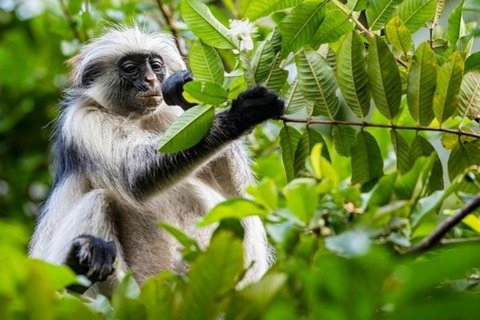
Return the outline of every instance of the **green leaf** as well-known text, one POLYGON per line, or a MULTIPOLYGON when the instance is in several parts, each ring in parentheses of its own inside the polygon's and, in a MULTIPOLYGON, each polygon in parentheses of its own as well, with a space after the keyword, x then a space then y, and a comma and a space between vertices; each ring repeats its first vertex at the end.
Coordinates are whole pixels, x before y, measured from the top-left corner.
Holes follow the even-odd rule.
POLYGON ((434 160, 432 172, 431 176, 428 181, 429 185, 428 192, 426 193, 430 193, 436 190, 440 190, 444 188, 443 173, 443 168, 440 159, 435 150, 429 141, 421 136, 417 135, 413 141, 410 150, 410 164, 413 165, 416 160, 420 157, 424 156, 426 157, 434 155, 434 160))
POLYGON ((372 97, 380 113, 387 118, 391 120, 396 116, 400 108, 400 105, 402 93, 402 87, 400 75, 395 59, 388 46, 379 36, 375 36, 370 42, 368 58, 368 72, 372 97))
POLYGON ((405 139, 399 132, 395 130, 391 130, 391 136, 392 142, 396 156, 397 170, 398 172, 403 173, 407 172, 411 168, 410 161, 410 147, 405 139))
POLYGON ((398 16, 403 22, 412 34, 413 33, 423 26, 427 22, 433 18, 436 11, 436 0, 404 0, 398 7, 393 16, 398 16))
POLYGON ((334 72, 325 59, 313 50, 304 50, 296 55, 295 60, 298 72, 299 85, 305 99, 314 102, 313 116, 322 115, 327 116, 333 119, 339 108, 339 102, 336 94, 337 84, 334 72))
POLYGON ((202 139, 209 131, 214 119, 215 114, 214 107, 199 105, 187 110, 178 118, 174 122, 166 131, 160 140, 158 149, 162 152, 167 153, 174 153, 192 147, 202 139))
POLYGON ((407 97, 409 112, 419 125, 425 126, 430 124, 434 117, 433 108, 433 99, 436 87, 437 71, 437 67, 435 57, 430 45, 426 42, 424 42, 417 49, 413 58, 409 74, 407 89, 407 97))
POLYGON ((468 57, 465 62, 465 70, 463 71, 467 72, 472 70, 476 70, 480 69, 480 51, 478 52, 476 52, 469 56, 468 57))
POLYGON ((216 83, 219 85, 223 85, 224 81, 224 70, 222 62, 220 57, 216 50, 212 47, 204 43, 200 39, 196 39, 193 44, 190 51, 189 56, 189 61, 190 67, 194 75, 196 80, 206 82, 211 82, 216 83))
POLYGON ((386 206, 390 203, 394 188, 394 185, 398 174, 396 172, 392 174, 382 176, 379 181, 372 190, 372 192, 367 204, 367 209, 374 207, 386 206))
POLYGON ((310 42, 321 24, 325 17, 325 7, 324 9, 325 2, 318 0, 305 2, 296 7, 280 22, 279 27, 280 33, 282 37, 282 56, 286 57, 289 52, 295 52, 302 47, 310 42))
POLYGON ((343 257, 353 258, 362 256, 366 254, 369 250, 371 246, 372 242, 366 232, 362 230, 349 230, 338 235, 326 238, 325 243, 325 247, 329 250, 343 257))
POLYGON ((318 204, 318 199, 317 195, 315 191, 315 180, 306 178, 300 178, 292 181, 284 188, 285 197, 287 201, 287 205, 290 211, 301 221, 308 224, 312 218, 318 204))
POLYGON ((380 149, 374 137, 369 133, 365 131, 360 131, 353 142, 351 148, 352 157, 351 159, 352 173, 351 184, 358 184, 356 183, 364 184, 378 180, 383 174, 383 161, 380 149))
POLYGON ((351 33, 347 34, 343 40, 337 55, 337 68, 336 73, 339 86, 346 103, 350 110, 357 116, 363 119, 368 114, 370 107, 370 95, 367 70, 366 67, 365 50, 363 41, 356 31, 352 31, 351 33))
POLYGON ((258 44, 251 62, 253 75, 256 83, 261 83, 266 77, 271 66, 274 62, 275 58, 275 54, 273 46, 270 41, 263 41, 258 44))
POLYGON ((367 20, 370 30, 374 31, 375 30, 379 30, 383 29, 386 23, 392 15, 395 10, 398 6, 403 0, 372 0, 368 2, 366 12, 367 20))
POLYGON ((267 211, 260 206, 254 202, 250 200, 242 198, 231 198, 217 205, 205 215, 203 219, 199 223, 198 221, 198 226, 205 226, 229 218, 241 219, 250 216, 257 215, 261 217, 265 217, 268 213, 267 211))
POLYGON ((458 94, 460 90, 463 75, 464 63, 461 53, 455 51, 440 68, 437 77, 437 84, 433 102, 433 107, 435 116, 440 123, 442 123, 446 120, 455 112, 458 105, 458 94))
POLYGON ((464 35, 465 27, 462 17, 462 13, 464 4, 464 0, 462 0, 458 6, 449 14, 448 21, 448 26, 446 34, 446 38, 449 43, 449 48, 446 53, 446 57, 450 54, 455 50, 457 42, 460 37, 464 35))
POLYGON ((338 154, 342 156, 349 157, 351 156, 351 147, 352 143, 355 138, 356 132, 353 127, 345 126, 332 126, 332 135, 334 146, 338 154))
POLYGON ((358 11, 356 12, 362 11, 366 9, 368 0, 347 0, 346 7, 352 11, 358 11))
POLYGON ((184 96, 188 101, 214 105, 219 105, 223 103, 227 100, 227 93, 225 89, 219 85, 211 82, 192 81, 184 84, 184 96))
POLYGON ((326 43, 330 43, 335 42, 341 38, 345 34, 353 29, 353 23, 350 21, 348 16, 331 3, 327 3, 325 6, 326 10, 325 18, 317 30, 312 39, 310 43, 313 48, 318 48, 321 44, 326 43))
POLYGON ((280 67, 280 63, 279 54, 277 54, 274 63, 271 64, 266 77, 264 81, 264 83, 270 90, 275 91, 280 91, 284 85, 288 77, 288 71, 281 68, 280 67))
POLYGON ((287 92, 283 98, 285 102, 285 107, 286 109, 285 114, 292 114, 297 112, 304 108, 305 108, 309 116, 313 111, 313 102, 305 99, 300 88, 298 79, 295 79, 289 88, 287 92))
POLYGON ((138 298, 140 293, 140 289, 133 276, 131 273, 128 273, 117 286, 114 294, 112 298, 112 304, 114 311, 113 319, 117 319, 121 320, 125 319, 142 319, 146 318, 146 312, 145 307, 138 298))
POLYGON ((278 203, 278 191, 276 186, 274 180, 269 178, 266 178, 256 185, 251 185, 247 187, 247 192, 254 197, 255 201, 260 204, 269 211, 273 211, 277 209, 278 203))
POLYGON ((294 166, 295 160, 295 151, 297 147, 299 141, 301 137, 301 133, 292 127, 288 126, 284 126, 280 132, 279 137, 280 135, 280 144, 282 151, 282 159, 284 164, 284 168, 286 173, 287 181, 292 181, 295 177, 295 170, 294 166))
POLYGON ((147 319, 174 319, 174 308, 172 308, 174 299, 177 297, 173 291, 174 286, 171 284, 173 276, 172 273, 167 272, 163 272, 155 276, 147 279, 142 286, 141 290, 140 299, 146 307, 148 316, 147 319))
POLYGON ((225 49, 236 49, 237 45, 232 35, 229 30, 214 17, 206 5, 200 0, 183 0, 181 3, 181 11, 182 17, 194 34, 205 43, 216 48, 225 49))
POLYGON ((169 233, 185 248, 196 251, 201 251, 196 241, 181 230, 176 227, 164 222, 158 222, 158 225, 164 229, 169 233))
POLYGON ((475 70, 465 74, 463 78, 460 90, 458 111, 462 117, 467 117, 471 119, 475 119, 479 114, 480 102, 480 70, 475 70))
POLYGON ((432 24, 434 27, 438 25, 439 20, 443 13, 445 2, 447 0, 437 0, 436 8, 434 17, 432 23, 432 24))
POLYGON ((324 146, 322 149, 322 156, 329 160, 330 160, 330 156, 326 147, 325 141, 319 132, 313 129, 307 127, 307 128, 302 135, 298 143, 295 153, 294 162, 294 166, 295 176, 300 176, 301 172, 305 170, 305 162, 307 158, 310 154, 312 149, 315 144, 320 143, 324 146))
POLYGON ((452 151, 448 160, 448 170, 449 176, 451 181, 459 174, 465 171, 468 167, 473 166, 477 166, 480 162, 480 141, 474 141, 466 144, 460 143, 456 145, 452 151))
POLYGON ((276 11, 282 10, 288 8, 293 7, 303 2, 300 0, 251 0, 249 1, 242 1, 241 11, 244 16, 252 20, 255 20, 262 17, 267 16, 276 11))
POLYGON ((407 173, 403 174, 396 180, 395 185, 395 191, 398 198, 408 200, 417 198, 421 193, 424 188, 424 186, 428 181, 435 159, 435 155, 428 157, 417 157, 411 169, 407 173))
POLYGON ((227 301, 226 299, 230 296, 227 292, 233 292, 244 266, 244 252, 241 240, 229 231, 222 230, 214 236, 205 254, 200 256, 191 266, 188 276, 189 281, 181 300, 178 309, 181 310, 181 316, 177 319, 214 319, 218 318, 227 301))
POLYGON ((388 23, 386 27, 387 38, 391 42, 394 47, 400 51, 407 57, 409 51, 412 46, 412 37, 410 32, 403 23, 400 18, 394 16, 388 23))

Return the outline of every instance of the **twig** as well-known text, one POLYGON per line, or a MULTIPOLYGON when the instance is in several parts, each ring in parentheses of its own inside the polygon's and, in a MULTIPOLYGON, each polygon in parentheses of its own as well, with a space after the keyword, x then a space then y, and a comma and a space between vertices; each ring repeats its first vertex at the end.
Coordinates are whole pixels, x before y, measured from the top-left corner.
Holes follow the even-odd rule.
POLYGON ((163 16, 167 22, 168 25, 171 30, 172 34, 174 37, 177 48, 180 54, 185 58, 186 56, 185 52, 183 51, 182 46, 180 40, 180 34, 179 30, 175 27, 175 22, 171 13, 167 6, 164 5, 161 0, 156 0, 156 2, 163 16))
POLYGON ((425 238, 419 243, 406 252, 410 254, 414 253, 417 254, 425 252, 429 250, 441 242, 441 240, 445 235, 449 231, 456 225, 464 218, 475 210, 480 207, 480 194, 478 194, 469 202, 455 213, 440 223, 434 231, 430 235, 425 238))
POLYGON ((285 122, 301 123, 314 124, 337 125, 369 127, 389 128, 390 129, 424 131, 443 132, 457 135, 458 136, 466 136, 473 137, 478 139, 480 138, 480 134, 475 133, 443 128, 436 127, 414 126, 406 126, 391 124, 383 124, 364 122, 345 121, 335 120, 311 119, 295 119, 284 117, 279 118, 285 122))
POLYGON ((460 238, 446 239, 442 239, 439 243, 443 245, 458 244, 471 243, 480 242, 480 237, 474 237, 472 238, 460 238))
MULTIPOLYGON (((351 10, 338 0, 330 0, 334 5, 347 15, 352 22, 363 32, 370 38, 374 38, 374 34, 368 29, 353 15, 351 10)), ((396 61, 401 65, 406 68, 408 67, 408 64, 399 58, 395 57, 396 61)))
POLYGON ((64 1, 65 0, 59 0, 59 3, 71 30, 72 30, 73 33, 75 38, 81 43, 83 42, 83 41, 77 28, 76 27, 75 22, 68 7, 64 1))

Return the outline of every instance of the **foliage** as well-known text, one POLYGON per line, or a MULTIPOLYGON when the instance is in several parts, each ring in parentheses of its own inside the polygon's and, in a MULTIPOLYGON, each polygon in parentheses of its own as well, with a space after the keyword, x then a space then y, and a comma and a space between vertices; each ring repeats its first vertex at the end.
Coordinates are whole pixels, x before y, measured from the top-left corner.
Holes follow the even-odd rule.
POLYGON ((46 1, 36 6, 34 1, 0 1, 0 108, 0 319, 128 319, 293 319, 300 318, 323 319, 472 319, 478 315, 479 247, 475 242, 480 223, 475 212, 453 228, 437 248, 419 256, 407 252, 479 191, 480 157, 478 116, 480 99, 480 54, 471 50, 480 30, 474 18, 480 16, 479 0, 461 1, 448 16, 448 27, 439 26, 445 0, 375 0, 349 1, 247 0, 216 3, 197 0, 179 1, 46 1), (208 132, 216 109, 226 107, 248 86, 263 84, 283 96, 289 116, 256 128, 248 138, 255 160, 254 167, 260 182, 248 188, 249 199, 234 198, 218 205, 197 223, 197 227, 218 223, 211 245, 204 252, 193 238, 173 226, 159 224, 184 246, 183 257, 191 269, 185 275, 166 271, 138 286, 130 273, 121 281, 111 299, 99 295, 94 301, 65 291, 66 286, 83 281, 66 268, 27 258, 24 254, 33 219, 24 213, 44 200, 51 179, 48 173, 47 138, 58 98, 68 82, 63 61, 77 51, 81 43, 102 32, 102 26, 132 20, 151 30, 163 29, 182 37, 177 43, 188 55, 189 66, 197 80, 185 86, 185 98, 202 104, 186 112, 171 127, 161 140, 160 152, 176 152, 195 145, 208 132), (245 286, 241 218, 253 215, 261 217, 275 252, 275 264, 259 282, 245 286), (242 32, 228 23, 228 19, 252 18, 242 32), (415 32, 426 27, 427 39, 415 32), (470 245, 451 244, 470 240, 470 245))

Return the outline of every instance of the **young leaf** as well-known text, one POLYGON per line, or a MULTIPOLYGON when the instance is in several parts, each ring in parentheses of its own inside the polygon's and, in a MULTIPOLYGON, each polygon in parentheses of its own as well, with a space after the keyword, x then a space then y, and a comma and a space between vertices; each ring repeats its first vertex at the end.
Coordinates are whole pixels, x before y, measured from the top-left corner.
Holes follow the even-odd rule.
POLYGON ((332 119, 337 112, 339 107, 339 102, 336 94, 337 84, 333 70, 324 59, 316 52, 312 50, 304 50, 296 55, 295 60, 298 71, 298 75, 299 85, 305 99, 310 101, 314 101, 313 115, 322 115, 330 117, 332 119))
POLYGON ((467 144, 460 143, 456 145, 452 151, 448 160, 448 170, 449 176, 451 181, 459 174, 463 172, 470 166, 477 166, 480 162, 480 143, 477 141, 466 143, 467 144))
POLYGON ((216 48, 225 49, 236 49, 237 45, 232 35, 229 30, 214 17, 206 5, 200 0, 185 0, 181 2, 181 10, 182 16, 185 21, 194 34, 203 41, 203 42, 216 48))
POLYGON ((352 156, 351 161, 352 173, 351 184, 358 184, 356 183, 364 184, 378 180, 383 174, 383 161, 380 149, 374 137, 369 133, 365 131, 360 131, 357 135, 351 146, 352 156))
POLYGON ((407 57, 409 51, 412 46, 412 37, 410 32, 403 23, 400 18, 394 16, 388 23, 386 27, 386 31, 387 37, 394 47, 402 52, 407 57))
POLYGON ((443 13, 443 11, 445 3, 446 0, 437 0, 436 8, 434 17, 432 23, 433 27, 437 26, 439 20, 443 13))
POLYGON ((355 138, 356 132, 352 127, 348 126, 332 126, 332 137, 335 149, 339 155, 347 157, 351 157, 351 147, 352 143, 355 138))
POLYGON ((193 97, 194 101, 191 102, 198 102, 206 104, 217 105, 224 103, 227 99, 227 92, 219 85, 215 83, 207 82, 195 81, 191 81, 184 85, 184 94, 187 93, 187 100, 191 101, 193 97))
POLYGON ((325 17, 325 7, 324 9, 325 2, 318 0, 305 2, 296 7, 280 22, 279 27, 280 33, 282 37, 282 57, 286 57, 289 52, 295 52, 303 46, 309 43, 321 24, 325 17))
POLYGON ((212 82, 223 86, 224 80, 224 70, 222 62, 220 57, 216 50, 212 47, 204 43, 200 39, 196 39, 193 44, 190 51, 189 56, 189 61, 190 67, 194 75, 196 80, 206 82, 212 82))
POLYGON ((404 137, 400 133, 395 130, 391 130, 391 136, 392 142, 396 156, 397 170, 398 172, 403 173, 407 172, 410 168, 410 147, 408 143, 404 137))
POLYGON ((400 74, 394 57, 387 45, 379 36, 375 36, 370 42, 368 58, 368 72, 372 97, 380 113, 387 118, 391 120, 396 116, 400 108, 400 106, 402 91, 400 74))
POLYGON ((413 58, 409 74, 407 89, 407 99, 409 111, 412 117, 416 120, 419 125, 429 125, 434 118, 433 107, 433 97, 435 92, 437 75, 437 68, 434 54, 428 42, 424 42, 417 49, 413 58))
POLYGON ((315 211, 317 207, 318 202, 317 195, 315 191, 315 180, 311 179, 304 178, 300 178, 292 181, 284 188, 284 193, 287 201, 287 205, 291 212, 301 221, 308 224, 312 218, 315 211))
POLYGON ((321 44, 325 43, 329 43, 336 42, 342 36, 353 29, 353 23, 350 21, 348 16, 331 3, 325 4, 326 10, 325 18, 316 32, 312 39, 310 43, 313 48, 318 48, 321 44))
POLYGON ((366 69, 366 64, 364 43, 355 30, 345 36, 338 52, 337 59, 337 68, 336 73, 339 87, 347 105, 355 115, 363 119, 368 114, 370 107, 370 95, 368 79, 368 75, 366 69))
POLYGON ((260 204, 266 209, 270 211, 276 210, 278 205, 278 191, 276 186, 274 180, 269 178, 266 178, 256 185, 251 185, 247 187, 247 192, 254 197, 256 203, 260 204))
POLYGON ((463 7, 464 5, 464 0, 462 0, 458 6, 449 14, 448 21, 448 26, 446 34, 446 38, 449 43, 449 49, 447 50, 446 57, 450 54, 455 50, 457 42, 461 36, 463 36, 465 25, 462 18, 463 7))
POLYGON ((294 166, 295 176, 299 176, 301 172, 305 169, 305 161, 310 154, 313 146, 319 143, 323 144, 322 152, 322 156, 326 159, 330 160, 330 156, 328 150, 326 146, 325 141, 319 132, 311 128, 307 128, 302 135, 299 141, 296 149, 295 154, 294 166))
POLYGON ((285 170, 287 179, 287 181, 292 181, 295 177, 295 170, 294 166, 295 160, 295 151, 297 146, 302 134, 292 127, 288 126, 284 126, 280 132, 279 137, 280 135, 280 144, 282 151, 282 158, 284 165, 285 170))
POLYGON ((386 23, 393 13, 398 6, 403 0, 372 0, 368 2, 366 12, 367 20, 370 30, 379 30, 383 29, 386 23))
POLYGON ((474 70, 465 74, 463 78, 460 90, 459 99, 459 104, 458 111, 462 117, 467 117, 471 119, 475 119, 479 114, 480 100, 480 70, 474 70))
POLYGON ((433 107, 435 116, 440 123, 442 123, 455 112, 458 105, 458 95, 462 80, 464 66, 464 62, 461 53, 455 51, 440 68, 437 77, 437 84, 433 102, 433 107))
POLYGON ((242 219, 246 217, 256 215, 261 217, 265 217, 268 213, 267 211, 260 206, 254 202, 250 200, 242 198, 231 198, 217 205, 206 214, 200 222, 198 222, 198 226, 205 226, 213 223, 220 222, 221 220, 229 218, 242 219))
POLYGON ((267 16, 276 11, 282 10, 288 8, 293 7, 303 2, 302 0, 252 0, 246 1, 241 1, 241 11, 244 16, 252 20, 255 20, 262 17, 267 16))
POLYGON ((199 105, 187 110, 178 118, 174 122, 167 130, 160 140, 158 149, 162 152, 167 153, 174 153, 192 147, 202 139, 209 131, 214 119, 215 113, 213 106, 209 106, 199 105))
POLYGON ((398 7, 393 16, 398 16, 403 22, 412 34, 413 33, 423 26, 427 22, 433 18, 436 10, 436 0, 404 0, 398 7))

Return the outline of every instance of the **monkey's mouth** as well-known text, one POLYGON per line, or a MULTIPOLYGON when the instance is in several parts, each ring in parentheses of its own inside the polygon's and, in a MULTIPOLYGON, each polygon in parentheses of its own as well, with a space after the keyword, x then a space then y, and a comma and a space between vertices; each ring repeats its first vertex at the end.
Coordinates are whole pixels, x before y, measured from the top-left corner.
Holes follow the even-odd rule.
POLYGON ((150 93, 140 94, 138 97, 147 105, 153 106, 157 106, 158 105, 162 102, 163 98, 161 94, 162 93, 152 92, 150 93))

